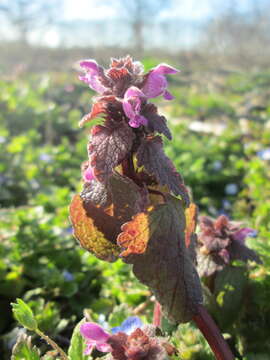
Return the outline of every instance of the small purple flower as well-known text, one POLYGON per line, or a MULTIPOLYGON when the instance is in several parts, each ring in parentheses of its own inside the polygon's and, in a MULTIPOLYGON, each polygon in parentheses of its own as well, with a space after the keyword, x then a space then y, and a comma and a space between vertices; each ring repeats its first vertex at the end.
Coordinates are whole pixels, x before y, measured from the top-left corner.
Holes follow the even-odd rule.
POLYGON ((104 330, 101 326, 95 323, 87 322, 80 326, 80 330, 81 334, 86 340, 87 347, 84 353, 89 356, 94 348, 102 352, 110 352, 111 348, 109 344, 107 344, 107 342, 108 338, 109 340, 110 334, 105 331, 104 330))
POLYGON ((81 75, 79 76, 79 80, 83 81, 89 85, 89 87, 100 94, 103 94, 107 89, 106 87, 101 84, 99 77, 103 72, 103 68, 99 65, 97 64, 95 60, 90 59, 88 60, 84 60, 80 62, 80 66, 85 70, 85 75, 81 75))
POLYGON ((121 332, 125 333, 128 335, 129 335, 138 328, 141 328, 143 324, 142 324, 141 320, 137 317, 133 316, 128 318, 119 326, 115 327, 111 329, 112 334, 117 334, 115 333, 121 332))
POLYGON ((257 153, 258 157, 262 159, 263 160, 270 160, 270 148, 266 148, 262 150, 257 153))
POLYGON ((84 180, 87 182, 93 180, 94 178, 93 170, 91 166, 88 166, 88 167, 85 171, 83 175, 84 180))
MULTIPOLYGON (((82 324, 80 328, 81 335, 86 339, 87 349, 86 347, 85 354, 90 355, 93 349, 96 347, 96 349, 102 352, 111 352, 111 346, 107 342, 111 335, 107 332, 99 325, 95 323, 87 322, 82 324)), ((128 335, 132 333, 137 329, 142 327, 142 321, 137 317, 129 317, 119 326, 111 329, 112 334, 116 334, 122 332, 128 335)))
POLYGON ((129 124, 132 127, 137 128, 142 125, 147 125, 148 121, 147 120, 144 116, 140 115, 141 110, 142 102, 146 100, 146 97, 142 91, 136 87, 132 86, 125 93, 123 101, 123 109, 125 113, 126 116, 130 119, 129 124))
POLYGON ((146 81, 142 89, 142 91, 145 95, 148 98, 152 98, 156 97, 160 95, 163 95, 164 99, 168 100, 172 100, 174 98, 172 94, 167 90, 168 84, 165 75, 170 74, 175 74, 180 71, 166 64, 160 64, 157 66, 152 70, 151 70, 147 76, 146 81))

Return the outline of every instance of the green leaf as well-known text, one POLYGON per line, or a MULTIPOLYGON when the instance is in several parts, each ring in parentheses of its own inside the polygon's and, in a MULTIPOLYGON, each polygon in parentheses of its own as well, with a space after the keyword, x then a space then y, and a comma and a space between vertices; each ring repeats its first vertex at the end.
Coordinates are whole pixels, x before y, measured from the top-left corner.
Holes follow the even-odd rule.
POLYGON ((11 303, 12 308, 14 316, 19 322, 22 325, 29 330, 33 331, 37 330, 37 322, 32 311, 28 305, 22 300, 21 299, 17 299, 17 303, 11 303))
POLYGON ((31 337, 29 337, 24 334, 22 334, 18 339, 16 343, 13 348, 12 353, 11 360, 40 360, 40 356, 39 351, 36 347, 32 347, 31 341, 31 337))
POLYGON ((85 321, 85 319, 82 319, 76 326, 73 332, 69 349, 68 350, 68 355, 70 360, 89 360, 89 356, 84 355, 84 353, 86 345, 84 340, 80 333, 80 327, 85 321))

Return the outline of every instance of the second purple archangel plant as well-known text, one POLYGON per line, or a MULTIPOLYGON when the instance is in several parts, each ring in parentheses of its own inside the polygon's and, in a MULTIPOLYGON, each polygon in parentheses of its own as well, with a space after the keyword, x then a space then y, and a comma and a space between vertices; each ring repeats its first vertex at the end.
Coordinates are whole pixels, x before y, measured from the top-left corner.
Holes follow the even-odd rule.
POLYGON ((80 127, 98 116, 103 119, 102 125, 96 125, 92 128, 88 146, 88 159, 82 165, 82 177, 84 184, 81 194, 75 195, 70 206, 70 214, 75 236, 83 247, 100 259, 111 262, 121 258, 125 262, 133 265, 133 272, 140 281, 149 287, 162 307, 163 312, 172 322, 181 323, 194 319, 207 338, 208 329, 212 333, 208 340, 214 352, 220 355, 219 359, 233 359, 232 355, 215 327, 211 325, 205 329, 211 321, 202 308, 203 299, 200 281, 196 268, 196 206, 190 203, 190 199, 182 177, 176 170, 172 162, 164 153, 162 136, 172 139, 165 117, 159 113, 157 107, 148 100, 162 95, 165 100, 174 99, 168 90, 167 75, 175 74, 179 71, 167 64, 161 64, 144 74, 142 64, 134 61, 128 56, 122 59, 112 59, 110 67, 105 69, 93 60, 85 60, 79 63, 85 73, 79 77, 99 94, 94 98, 91 110, 80 122, 80 127))

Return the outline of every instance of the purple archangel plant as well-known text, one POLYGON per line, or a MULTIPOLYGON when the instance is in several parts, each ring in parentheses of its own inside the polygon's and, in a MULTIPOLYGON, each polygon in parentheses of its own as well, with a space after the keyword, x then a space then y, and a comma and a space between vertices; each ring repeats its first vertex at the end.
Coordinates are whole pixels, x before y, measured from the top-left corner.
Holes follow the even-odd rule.
MULTIPOLYGON (((82 165, 83 188, 81 194, 75 195, 70 206, 70 214, 75 236, 83 247, 100 259, 111 262, 120 258, 125 262, 133 265, 133 272, 140 281, 149 287, 162 307, 162 311, 172 322, 181 323, 194 320, 208 340, 213 350, 219 359, 233 359, 232 355, 211 319, 202 305, 203 300, 200 280, 196 268, 196 206, 190 202, 190 198, 182 177, 176 170, 172 162, 164 153, 162 136, 172 139, 166 119, 149 100, 162 95, 165 100, 174 99, 168 90, 167 75, 177 74, 178 70, 166 64, 161 64, 144 74, 142 64, 134 61, 128 56, 122 59, 112 59, 110 67, 105 69, 93 60, 80 61, 80 65, 84 72, 79 78, 97 93, 90 112, 80 121, 80 127, 97 117, 102 119, 102 124, 92 127, 88 145, 88 158, 82 165)), ((110 343, 111 347, 116 346, 119 359, 125 359, 121 348, 123 344, 140 342, 144 336, 138 328, 135 335, 131 338, 126 335, 110 343)), ((153 345, 151 340, 145 340, 146 348, 153 345)), ((111 354, 117 359, 116 353, 111 354)), ((145 349, 141 343, 140 348, 145 349)), ((103 344, 103 340, 97 347, 103 344)))
POLYGON ((130 317, 123 322, 120 326, 114 328, 109 332, 105 331, 101 326, 95 323, 87 322, 83 323, 80 327, 80 331, 86 342, 87 346, 85 352, 86 355, 90 355, 95 347, 99 352, 110 353, 105 359, 126 360, 138 360, 142 359, 159 360, 167 359, 176 352, 176 349, 166 341, 166 339, 156 336, 156 327, 149 325, 143 325, 140 319, 136 317, 130 317))
POLYGON ((239 260, 243 262, 252 261, 259 263, 261 263, 259 256, 251 249, 246 246, 245 241, 246 237, 253 237, 257 235, 257 231, 247 227, 243 227, 238 223, 229 221, 228 217, 221 215, 215 220, 205 216, 201 216, 199 220, 200 230, 198 234, 197 259, 198 263, 198 270, 201 277, 208 277, 213 275, 217 272, 223 270, 226 266, 231 264, 235 260, 239 260))

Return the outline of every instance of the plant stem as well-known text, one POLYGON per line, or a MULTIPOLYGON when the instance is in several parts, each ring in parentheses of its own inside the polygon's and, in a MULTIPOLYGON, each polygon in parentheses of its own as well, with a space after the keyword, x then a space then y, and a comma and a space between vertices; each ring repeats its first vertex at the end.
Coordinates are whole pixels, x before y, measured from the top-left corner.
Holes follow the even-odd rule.
POLYGON ((154 309, 153 320, 153 325, 157 327, 161 327, 162 313, 161 308, 161 304, 160 306, 159 302, 155 301, 154 309))
POLYGON ((37 328, 36 332, 39 336, 47 342, 52 348, 58 352, 62 360, 68 360, 68 356, 67 355, 63 350, 62 348, 58 346, 55 342, 41 331, 38 329, 37 328))
POLYGON ((217 360, 232 360, 235 358, 232 353, 228 345, 222 335, 219 329, 212 318, 207 311, 204 306, 198 304, 198 313, 192 317, 196 324, 206 339, 214 354, 217 360))

